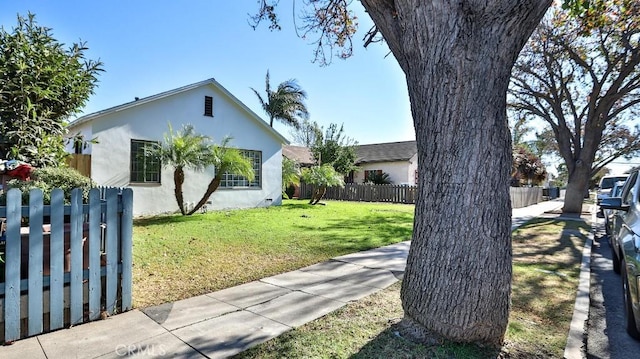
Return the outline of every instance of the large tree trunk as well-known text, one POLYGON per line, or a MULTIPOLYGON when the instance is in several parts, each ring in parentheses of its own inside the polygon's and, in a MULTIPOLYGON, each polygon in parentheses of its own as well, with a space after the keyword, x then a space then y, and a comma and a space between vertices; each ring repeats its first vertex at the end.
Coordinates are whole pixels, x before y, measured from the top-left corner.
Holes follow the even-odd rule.
POLYGON ((579 160, 579 163, 572 165, 573 169, 569 174, 563 210, 563 213, 581 213, 585 196, 588 191, 589 181, 591 177, 591 165, 583 165, 579 160))
POLYGON ((404 0, 362 0, 406 75, 418 147, 419 180, 413 236, 402 287, 402 300, 406 323, 416 335, 427 341, 444 338, 459 342, 475 342, 491 345, 501 345, 508 321, 511 283, 511 210, 509 192, 511 161, 511 143, 506 116, 506 94, 511 68, 520 50, 550 4, 550 0, 440 1, 404 0))

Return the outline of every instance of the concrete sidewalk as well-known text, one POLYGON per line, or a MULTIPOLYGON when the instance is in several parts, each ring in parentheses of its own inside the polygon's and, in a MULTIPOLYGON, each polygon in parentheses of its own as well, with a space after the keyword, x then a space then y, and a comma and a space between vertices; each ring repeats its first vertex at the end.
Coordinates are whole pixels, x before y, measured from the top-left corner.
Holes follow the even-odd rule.
MULTIPOLYGON (((223 358, 233 355, 338 309, 351 301, 357 300, 387 287, 402 278, 410 242, 402 242, 393 245, 337 257, 325 262, 227 289, 175 302, 120 314, 110 318, 18 341, 9 346, 0 347, 0 358, 116 358, 126 356, 144 357, 223 358)), ((560 209, 562 201, 549 201, 521 209, 513 209, 513 222, 515 227, 545 212, 560 209)))

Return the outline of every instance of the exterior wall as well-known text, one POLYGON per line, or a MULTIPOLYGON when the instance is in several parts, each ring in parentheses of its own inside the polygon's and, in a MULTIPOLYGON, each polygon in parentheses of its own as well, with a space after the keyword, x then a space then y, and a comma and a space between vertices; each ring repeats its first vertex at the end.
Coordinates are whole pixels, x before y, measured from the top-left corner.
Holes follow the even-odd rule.
MULTIPOLYGON (((79 133, 83 136, 86 141, 91 140, 93 137, 91 123, 85 123, 78 126, 73 127, 69 132, 67 136, 73 136, 78 133, 79 133)), ((74 144, 71 142, 66 145, 67 152, 71 153, 75 153, 74 144)), ((89 143, 86 149, 82 149, 82 154, 91 154, 91 148, 92 144, 89 143)))
POLYGON ((365 163, 359 165, 360 170, 354 173, 354 183, 364 183, 364 172, 367 170, 381 170, 386 173, 388 173, 392 184, 404 184, 415 185, 415 171, 417 168, 417 163, 416 156, 414 156, 413 161, 403 161, 387 162, 365 163))
MULTIPOLYGON (((92 125, 91 135, 98 138, 99 143, 91 146, 92 162, 92 177, 99 185, 123 187, 132 187, 134 195, 134 215, 146 215, 178 211, 174 193, 173 172, 172 168, 166 167, 161 170, 161 184, 148 184, 130 183, 130 156, 131 139, 141 140, 162 141, 170 122, 175 132, 184 124, 192 124, 197 132, 210 136, 215 143, 219 143, 226 136, 232 136, 231 146, 241 149, 262 151, 261 189, 228 189, 220 188, 210 196, 208 209, 225 209, 259 207, 281 204, 281 182, 282 144, 279 138, 258 123, 246 111, 213 85, 206 85, 122 110, 113 112, 89 121, 92 125), (204 116, 204 96, 213 96, 213 117, 204 116)), ((213 177, 213 168, 208 168, 201 172, 185 171, 185 182, 183 188, 185 202, 198 202, 213 177)))

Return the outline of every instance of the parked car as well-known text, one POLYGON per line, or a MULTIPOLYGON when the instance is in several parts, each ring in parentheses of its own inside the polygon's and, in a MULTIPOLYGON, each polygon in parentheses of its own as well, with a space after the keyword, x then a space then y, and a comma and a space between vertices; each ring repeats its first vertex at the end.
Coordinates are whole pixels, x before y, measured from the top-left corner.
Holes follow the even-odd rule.
POLYGON ((600 204, 600 201, 604 198, 609 197, 612 189, 617 182, 624 181, 628 178, 628 175, 620 175, 618 176, 606 176, 602 177, 598 186, 597 187, 597 204, 600 204))
MULTIPOLYGON (((603 209, 605 229, 606 233, 609 237, 610 241, 611 239, 612 229, 614 225, 614 216, 617 210, 609 209, 603 209)), ((618 181, 614 186, 611 191, 609 197, 621 197, 623 187, 625 183, 624 181, 618 181)), ((616 272, 619 273, 619 271, 616 272)))
POLYGON ((607 197, 602 199, 600 205, 602 209, 615 210, 612 220, 611 237, 614 266, 621 274, 623 292, 626 329, 630 336, 640 340, 640 195, 640 183, 638 170, 631 174, 623 187, 621 197, 607 197))

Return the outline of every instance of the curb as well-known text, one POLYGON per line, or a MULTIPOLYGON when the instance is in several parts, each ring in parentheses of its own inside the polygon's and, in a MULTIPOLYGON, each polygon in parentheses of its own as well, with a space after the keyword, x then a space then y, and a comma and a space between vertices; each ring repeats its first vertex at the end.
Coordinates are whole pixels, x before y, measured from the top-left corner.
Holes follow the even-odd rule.
POLYGON ((587 238, 582 254, 581 268, 574 310, 563 357, 566 359, 584 359, 586 356, 583 350, 584 346, 584 339, 589 312, 590 300, 590 282, 591 272, 590 268, 591 260, 591 249, 594 238, 594 228, 596 212, 592 207, 592 216, 591 221, 592 229, 587 238))

